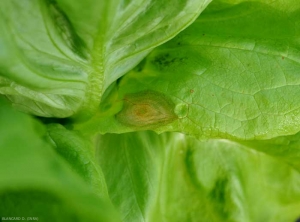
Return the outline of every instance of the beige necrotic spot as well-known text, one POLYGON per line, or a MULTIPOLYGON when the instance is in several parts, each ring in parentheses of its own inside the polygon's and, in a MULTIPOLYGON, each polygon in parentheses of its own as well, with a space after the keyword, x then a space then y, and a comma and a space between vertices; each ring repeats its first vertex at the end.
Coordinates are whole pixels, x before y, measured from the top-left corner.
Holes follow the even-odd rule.
POLYGON ((156 92, 150 91, 142 92, 127 95, 123 98, 124 102, 123 108, 116 116, 117 120, 123 124, 128 126, 150 128, 161 126, 171 122, 177 118, 174 112, 174 104, 170 101, 162 94, 156 92))

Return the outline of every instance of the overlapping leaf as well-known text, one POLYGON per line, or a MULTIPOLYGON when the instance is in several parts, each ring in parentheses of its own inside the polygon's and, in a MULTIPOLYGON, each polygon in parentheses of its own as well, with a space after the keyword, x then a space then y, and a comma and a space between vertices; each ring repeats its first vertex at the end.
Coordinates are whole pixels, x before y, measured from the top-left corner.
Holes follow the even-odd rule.
MULTIPOLYGON (((283 135, 294 134, 300 130, 300 81, 299 74, 300 64, 299 25, 300 20, 298 3, 291 1, 281 8, 283 1, 275 1, 267 4, 258 2, 245 2, 233 5, 216 1, 209 6, 190 27, 169 42, 157 48, 148 56, 132 71, 127 74, 118 82, 108 98, 103 101, 103 108, 102 115, 111 113, 111 119, 105 118, 102 128, 95 129, 104 132, 120 132, 137 130, 137 127, 125 125, 112 115, 123 115, 128 99, 147 92, 158 95, 173 104, 171 111, 164 108, 163 114, 173 112, 178 118, 173 118, 173 122, 160 123, 155 127, 151 126, 147 128, 159 131, 178 131, 203 137, 221 137, 245 139, 266 139, 283 135)), ((136 113, 138 103, 132 103, 132 112, 127 114, 128 119, 142 119, 136 113)), ((154 114, 149 112, 143 115, 148 118, 154 118, 154 114)), ((153 106, 148 102, 144 102, 148 107, 153 106)), ((143 101, 150 100, 145 97, 143 101)))
POLYGON ((50 144, 45 141, 45 131, 44 127, 31 118, 22 114, 16 112, 6 106, 1 99, 0 104, 0 191, 0 208, 1 218, 12 217, 34 217, 41 221, 85 221, 101 221, 106 222, 110 221, 114 222, 119 220, 118 215, 113 209, 107 195, 106 187, 96 189, 84 181, 80 176, 72 171, 67 162, 54 152, 50 144))
MULTIPOLYGON (((122 215, 123 221, 147 221, 151 222, 158 221, 162 222, 177 221, 205 222, 209 221, 216 222, 264 221, 268 222, 275 221, 281 222, 294 221, 300 216, 300 192, 299 188, 300 178, 299 172, 285 162, 256 151, 247 148, 235 142, 227 140, 216 140, 200 141, 178 134, 167 134, 156 135, 152 132, 139 132, 120 135, 114 134, 105 135, 100 137, 97 155, 107 181, 109 193, 113 202, 122 215)), ((269 148, 277 148, 269 144, 269 148)))
POLYGON ((1 50, 0 57, 0 93, 5 95, 16 106, 23 111, 46 117, 68 117, 78 113, 87 116, 94 112, 99 103, 103 91, 114 81, 138 63, 152 49, 173 37, 180 31, 193 22, 202 10, 206 7, 210 0, 175 0, 170 8, 169 1, 148 0, 128 1, 122 0, 104 1, 90 0, 86 1, 54 0, 27 0, 23 1, 15 0, 3 0, 0 4, 0 46, 1 50))

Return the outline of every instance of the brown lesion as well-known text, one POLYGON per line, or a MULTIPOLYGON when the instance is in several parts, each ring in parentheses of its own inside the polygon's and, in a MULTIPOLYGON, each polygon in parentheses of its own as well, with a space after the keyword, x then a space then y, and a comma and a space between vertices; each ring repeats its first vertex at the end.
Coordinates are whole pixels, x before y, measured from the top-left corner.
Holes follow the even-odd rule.
POLYGON ((134 106, 133 104, 132 110, 133 108, 133 113, 134 115, 142 120, 143 119, 147 119, 152 116, 153 116, 153 111, 154 111, 150 105, 146 104, 135 104, 134 106))
POLYGON ((138 92, 140 93, 129 94, 124 97, 124 103, 123 108, 116 116, 117 120, 123 124, 133 127, 146 128, 152 128, 172 122, 176 117, 173 110, 175 105, 162 94, 156 92, 150 91, 138 92))

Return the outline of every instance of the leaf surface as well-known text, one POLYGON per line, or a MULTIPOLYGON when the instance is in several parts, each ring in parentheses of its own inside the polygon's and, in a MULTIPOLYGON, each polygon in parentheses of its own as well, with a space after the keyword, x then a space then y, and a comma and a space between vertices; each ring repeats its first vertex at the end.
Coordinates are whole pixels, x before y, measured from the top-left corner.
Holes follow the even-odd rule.
MULTIPOLYGON (((133 127, 123 124, 114 117, 123 112, 126 106, 126 97, 151 92, 170 102, 173 106, 161 112, 165 113, 174 113, 176 117, 172 122, 164 122, 154 127, 150 124, 147 128, 158 132, 177 131, 205 138, 268 139, 274 137, 298 133, 300 129, 300 82, 299 73, 300 65, 299 28, 300 20, 298 3, 291 1, 281 8, 283 1, 274 1, 266 3, 245 1, 239 4, 230 4, 217 1, 211 4, 199 17, 193 24, 173 39, 152 51, 135 69, 131 71, 116 83, 109 96, 103 100, 103 105, 99 115, 92 121, 99 121, 102 125, 97 129, 96 122, 92 128, 104 132, 123 132, 137 130, 133 127), (100 119, 101 115, 112 116, 100 119)), ((138 118, 135 112, 127 113, 127 119, 138 118)), ((145 95, 144 100, 150 100, 145 95)), ((154 118, 154 114, 148 118, 154 118)))
POLYGON ((56 0, 46 0, 42 1, 34 0, 3 0, 0 4, 0 45, 1 49, 0 58, 0 94, 5 95, 17 107, 23 111, 43 117, 68 117, 77 114, 78 118, 87 118, 97 109, 102 94, 109 85, 132 68, 155 47, 170 39, 194 21, 211 0, 177 0, 173 2, 171 8, 168 0, 122 0, 104 1, 90 0, 86 1, 56 0))
POLYGON ((95 189, 81 178, 78 174, 71 170, 70 165, 58 155, 55 153, 51 144, 46 141, 46 130, 42 125, 32 118, 16 112, 9 108, 1 99, 0 104, 0 191, 0 207, 1 217, 36 217, 42 221, 93 221, 114 222, 119 221, 118 214, 114 211, 107 194, 106 188, 99 189, 95 189))
POLYGON ((212 140, 200 141, 177 133, 156 135, 152 132, 137 132, 119 135, 115 134, 109 134, 99 137, 98 150, 97 155, 107 181, 109 193, 114 204, 121 214, 124 221, 132 222, 136 221, 161 222, 178 221, 205 222, 209 221, 216 222, 264 221, 268 222, 275 221, 281 222, 294 221, 300 216, 300 192, 299 188, 300 178, 299 172, 283 161, 229 140, 212 140))

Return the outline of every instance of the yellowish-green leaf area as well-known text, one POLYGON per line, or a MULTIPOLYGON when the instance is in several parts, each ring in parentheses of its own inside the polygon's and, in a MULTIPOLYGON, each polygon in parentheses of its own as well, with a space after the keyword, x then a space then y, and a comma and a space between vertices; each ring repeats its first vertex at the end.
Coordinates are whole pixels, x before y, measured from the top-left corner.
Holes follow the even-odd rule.
POLYGON ((16 108, 24 112, 43 117, 65 118, 69 117, 81 121, 90 118, 96 112, 103 93, 111 84, 134 67, 154 48, 171 39, 195 20, 212 0, 182 0, 174 1, 171 8, 168 0, 120 0, 104 1, 92 0, 84 1, 62 0, 27 1, 11 0, 0 0, 0 95, 6 96, 16 108))
POLYGON ((241 144, 229 140, 219 139, 200 141, 190 137, 175 133, 165 133, 158 135, 151 131, 138 132, 121 134, 108 134, 98 137, 97 157, 107 182, 109 194, 113 203, 120 213, 123 222, 259 222, 296 222, 300 215, 300 174, 290 164, 295 163, 298 156, 299 163, 299 152, 295 152, 299 146, 299 134, 284 139, 279 138, 261 143, 256 141, 245 144, 257 150, 252 150, 241 144), (257 151, 263 147, 275 154, 276 158, 257 151), (282 159, 278 159, 277 153, 281 153, 282 159), (275 153, 279 149, 284 151, 275 153), (284 145, 290 143, 290 147, 284 145))
POLYGON ((150 91, 145 91, 145 92, 129 94, 124 97, 124 104, 123 108, 116 116, 117 120, 123 124, 131 127, 142 128, 154 128, 161 125, 164 125, 171 122, 177 118, 174 112, 174 107, 175 105, 164 96, 156 92, 150 91))
MULTIPOLYGON (((126 94, 149 90, 162 94, 172 100, 176 107, 174 112, 178 117, 175 121, 155 129, 156 132, 176 131, 202 138, 221 138, 245 140, 263 140, 286 135, 291 135, 300 131, 300 96, 300 84, 299 71, 300 67, 299 30, 300 19, 296 3, 294 13, 284 9, 276 3, 247 2, 235 5, 214 1, 198 18, 193 24, 170 41, 153 50, 138 66, 120 79, 116 85, 118 97, 114 102, 115 105, 126 94)), ((100 132, 127 132, 128 128, 122 128, 115 124, 103 124, 101 119, 102 128, 100 132)), ((103 102, 112 101, 113 95, 103 102)))

